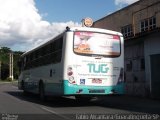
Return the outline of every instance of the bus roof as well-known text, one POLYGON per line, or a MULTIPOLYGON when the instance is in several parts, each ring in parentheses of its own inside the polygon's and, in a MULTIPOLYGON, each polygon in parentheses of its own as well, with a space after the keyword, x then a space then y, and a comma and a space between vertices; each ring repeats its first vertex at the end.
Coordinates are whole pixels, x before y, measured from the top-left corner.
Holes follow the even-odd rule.
POLYGON ((123 36, 122 33, 115 31, 104 29, 100 28, 96 28, 82 27, 74 27, 69 29, 72 31, 87 31, 94 32, 92 31, 98 32, 112 34, 122 36, 123 36))
POLYGON ((105 33, 112 34, 120 36, 124 36, 119 32, 110 30, 98 28, 94 28, 84 27, 71 27, 73 28, 66 27, 66 30, 54 37, 48 40, 47 41, 47 42, 43 44, 28 51, 23 54, 22 53, 22 57, 30 53, 32 53, 32 51, 34 51, 40 48, 41 48, 46 45, 50 43, 55 40, 55 39, 60 37, 61 36, 67 31, 74 31, 72 32, 77 31, 83 31, 94 32, 92 31, 96 32, 105 33))

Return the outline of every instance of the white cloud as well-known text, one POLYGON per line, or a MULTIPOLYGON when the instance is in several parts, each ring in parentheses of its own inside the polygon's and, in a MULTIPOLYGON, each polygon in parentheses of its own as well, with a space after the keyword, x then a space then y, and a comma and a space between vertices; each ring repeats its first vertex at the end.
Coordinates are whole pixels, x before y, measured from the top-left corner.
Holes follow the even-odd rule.
POLYGON ((127 4, 128 5, 138 1, 140 0, 115 0, 115 4, 118 6, 126 5, 127 4))
MULTIPOLYGON (((38 13, 38 9, 35 7, 35 3, 34 0, 0 0, 0 47, 5 46, 13 48, 11 49, 20 50, 27 50, 38 45, 40 43, 44 42, 46 39, 56 35, 58 33, 63 31, 67 25, 70 26, 74 26, 75 24, 75 23, 71 21, 64 23, 49 23, 48 21, 44 21, 42 18, 43 14, 42 16, 38 13)), ((45 15, 47 15, 46 12, 45 15)), ((78 24, 78 23, 76 24, 77 26, 78 24)))

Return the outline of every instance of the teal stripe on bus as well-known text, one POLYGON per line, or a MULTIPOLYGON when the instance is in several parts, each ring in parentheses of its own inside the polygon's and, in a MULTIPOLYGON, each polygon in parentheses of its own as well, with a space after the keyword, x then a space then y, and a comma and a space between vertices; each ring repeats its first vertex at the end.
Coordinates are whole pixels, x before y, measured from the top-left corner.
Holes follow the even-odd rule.
POLYGON ((103 95, 107 94, 111 94, 113 90, 114 90, 116 94, 124 94, 125 92, 124 87, 125 89, 125 84, 123 83, 119 84, 115 86, 93 86, 81 85, 77 85, 71 84, 67 81, 69 80, 64 80, 64 95, 70 95, 85 94, 94 94, 98 95, 99 94, 103 95))

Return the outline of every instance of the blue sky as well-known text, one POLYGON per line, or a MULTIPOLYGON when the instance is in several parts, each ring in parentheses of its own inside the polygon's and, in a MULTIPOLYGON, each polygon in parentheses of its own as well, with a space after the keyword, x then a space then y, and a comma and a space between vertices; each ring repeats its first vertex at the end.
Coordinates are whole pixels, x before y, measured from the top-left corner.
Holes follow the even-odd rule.
POLYGON ((81 20, 86 17, 92 18, 94 22, 95 21, 124 7, 137 1, 138 0, 0 0, 0 47, 8 47, 15 51, 25 51, 33 48, 40 45, 49 40, 49 38, 52 38, 61 32, 66 28, 66 26, 72 27, 73 26, 80 26, 81 20))
POLYGON ((44 19, 51 22, 55 21, 58 22, 65 22, 69 21, 80 22, 82 18, 89 17, 91 17, 94 21, 103 17, 110 13, 111 13, 117 10, 120 7, 115 5, 114 0, 36 0, 36 5, 40 13, 41 14, 42 14, 44 19))

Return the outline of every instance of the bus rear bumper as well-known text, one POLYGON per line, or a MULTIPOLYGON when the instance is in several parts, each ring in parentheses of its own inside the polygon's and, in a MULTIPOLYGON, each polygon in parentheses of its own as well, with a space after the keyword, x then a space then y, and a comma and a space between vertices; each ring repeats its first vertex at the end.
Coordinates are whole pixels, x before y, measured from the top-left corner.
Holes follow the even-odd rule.
POLYGON ((79 85, 71 84, 66 80, 64 80, 64 95, 84 95, 82 94, 89 95, 102 95, 117 94, 125 94, 125 89, 124 91, 125 85, 124 83, 118 84, 115 86, 93 86, 79 85))

